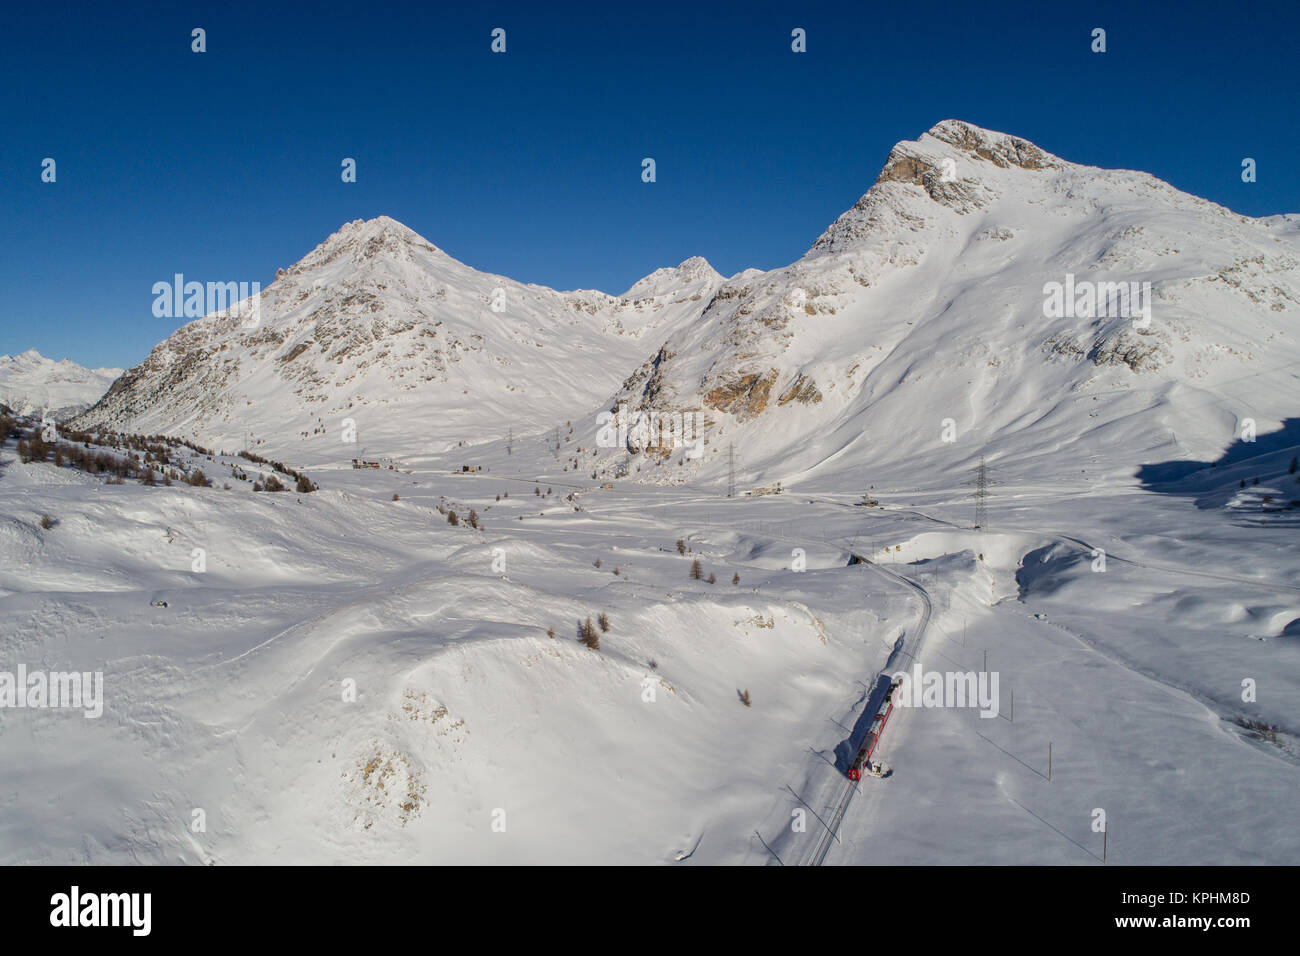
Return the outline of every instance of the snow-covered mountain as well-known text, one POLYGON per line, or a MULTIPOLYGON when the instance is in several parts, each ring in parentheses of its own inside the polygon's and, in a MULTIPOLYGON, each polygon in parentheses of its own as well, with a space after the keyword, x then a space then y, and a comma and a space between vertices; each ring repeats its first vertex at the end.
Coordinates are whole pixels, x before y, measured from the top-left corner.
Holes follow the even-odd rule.
POLYGON ((56 420, 63 420, 87 409, 101 397, 123 370, 116 368, 87 369, 67 359, 56 362, 31 349, 15 356, 0 355, 0 402, 22 415, 36 415, 44 413, 56 420))
MULTIPOLYGON (((734 445, 748 478, 786 480, 903 462, 967 469, 982 454, 1019 462, 1047 455, 1058 469, 1076 476, 1097 458, 1131 475, 1136 464, 1192 457, 1213 459, 1250 426, 1264 434, 1300 407, 1300 385, 1287 368, 1300 367, 1300 216, 1247 219, 1142 173, 1074 165, 1021 139, 949 119, 891 151, 873 186, 794 263, 768 272, 750 269, 724 280, 701 258, 652 273, 619 297, 590 291, 564 293, 475 271, 387 217, 347 224, 262 293, 262 324, 250 332, 229 314, 205 317, 178 330, 77 423, 183 435, 213 446, 257 444, 299 463, 340 462, 356 452, 338 440, 350 419, 367 454, 413 455, 545 431, 575 419, 578 437, 596 437, 598 412, 619 407, 705 414, 705 453, 674 472, 674 479, 720 475, 734 445)), ((605 450, 595 464, 611 465, 626 453, 605 450)))
POLYGON ((1215 458, 1252 418, 1260 434, 1276 427, 1299 408, 1300 216, 1251 219, 1179 191, 1146 173, 1097 169, 1067 162, 1023 140, 950 120, 893 149, 870 191, 833 223, 800 260, 772 272, 744 274, 724 283, 696 321, 678 329, 609 402, 663 411, 694 407, 708 412, 713 438, 700 467, 707 473, 722 470, 731 443, 755 474, 788 479, 821 469, 898 462, 967 465, 988 449, 1017 459, 1046 454, 1078 476, 1080 459, 1116 451, 1127 469, 1133 462, 1191 456, 1215 458), (1127 304, 1101 283, 1138 284, 1127 304), (1085 287, 1103 298, 1089 310, 1085 287))
POLYGON ((703 308, 724 279, 698 257, 649 275, 620 298, 595 291, 564 292, 475 271, 389 217, 346 224, 262 292, 260 320, 254 329, 233 312, 210 315, 186 325, 153 349, 146 361, 127 372, 97 406, 78 420, 80 426, 106 425, 134 432, 163 432, 197 438, 209 445, 233 447, 252 442, 302 460, 337 460, 354 454, 358 445, 375 454, 412 454, 552 428, 604 399, 650 347, 703 308), (340 441, 348 419, 355 423, 357 445, 340 441))

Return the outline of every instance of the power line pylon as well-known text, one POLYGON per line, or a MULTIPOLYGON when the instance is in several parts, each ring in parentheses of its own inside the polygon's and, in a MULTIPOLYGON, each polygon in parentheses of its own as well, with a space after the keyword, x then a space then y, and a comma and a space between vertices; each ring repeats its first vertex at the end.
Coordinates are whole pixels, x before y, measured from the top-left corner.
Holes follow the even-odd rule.
POLYGON ((728 489, 728 498, 735 498, 735 465, 734 442, 729 443, 729 466, 728 489))
POLYGON ((989 488, 999 483, 989 477, 985 459, 981 456, 974 479, 964 484, 975 485, 975 490, 972 496, 976 501, 974 529, 982 531, 988 527, 987 504, 989 496, 989 488))

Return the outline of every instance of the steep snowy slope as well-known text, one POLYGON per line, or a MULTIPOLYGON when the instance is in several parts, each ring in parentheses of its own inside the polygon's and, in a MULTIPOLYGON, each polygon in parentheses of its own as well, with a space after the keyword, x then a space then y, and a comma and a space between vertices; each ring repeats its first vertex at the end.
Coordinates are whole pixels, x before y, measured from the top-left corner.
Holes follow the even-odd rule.
POLYGON ((701 409, 709 418, 707 453, 681 473, 719 475, 733 442, 747 477, 772 479, 884 469, 906 462, 914 477, 970 464, 986 452, 1011 469, 1037 455, 1075 477, 1094 455, 1131 475, 1135 463, 1218 455, 1252 418, 1260 435, 1275 428, 1299 406, 1300 233, 1295 215, 1252 220, 1177 190, 1147 174, 1077 166, 1010 136, 947 120, 915 141, 895 146, 871 190, 827 230, 800 261, 768 273, 744 273, 721 286, 698 321, 673 334, 608 403, 664 411, 701 409))
POLYGON ((67 359, 57 362, 44 357, 33 348, 16 356, 0 355, 0 401, 22 415, 45 413, 57 420, 73 416, 94 404, 123 371, 117 368, 87 369, 67 359))
POLYGON ((299 461, 336 461, 357 455, 358 446, 375 455, 416 453, 551 427, 602 400, 651 347, 645 340, 670 333, 682 319, 697 314, 723 279, 700 258, 655 273, 618 298, 598 292, 564 293, 479 272, 459 263, 395 220, 380 218, 349 223, 262 291, 260 319, 252 329, 244 316, 221 312, 190 323, 157 346, 144 363, 128 371, 98 405, 78 420, 79 427, 109 426, 124 431, 182 435, 219 448, 254 444, 299 461), (355 421, 357 445, 342 443, 346 418, 355 421))

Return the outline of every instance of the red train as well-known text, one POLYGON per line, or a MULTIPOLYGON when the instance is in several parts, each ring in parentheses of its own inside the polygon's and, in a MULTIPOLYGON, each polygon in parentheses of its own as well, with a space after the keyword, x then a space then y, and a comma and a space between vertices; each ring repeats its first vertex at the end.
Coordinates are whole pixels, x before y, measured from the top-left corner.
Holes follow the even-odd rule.
POLYGON ((859 751, 847 773, 849 778, 856 781, 860 780, 864 772, 873 776, 886 776, 889 771, 882 763, 871 764, 871 757, 878 744, 893 707, 893 694, 902 681, 894 680, 888 688, 859 751))

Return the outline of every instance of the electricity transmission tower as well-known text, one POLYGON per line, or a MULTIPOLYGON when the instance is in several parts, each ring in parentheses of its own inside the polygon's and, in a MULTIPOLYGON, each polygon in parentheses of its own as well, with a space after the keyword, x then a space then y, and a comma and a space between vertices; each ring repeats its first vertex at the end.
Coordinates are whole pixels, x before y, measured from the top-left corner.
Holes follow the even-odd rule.
POLYGON ((735 466, 734 443, 729 443, 729 466, 728 489, 728 497, 735 497, 735 466))
POLYGON ((974 530, 987 530, 988 521, 987 516, 987 503, 989 496, 989 488, 998 483, 988 477, 988 472, 984 457, 981 455, 974 480, 965 483, 975 485, 975 490, 972 496, 976 499, 974 530))

